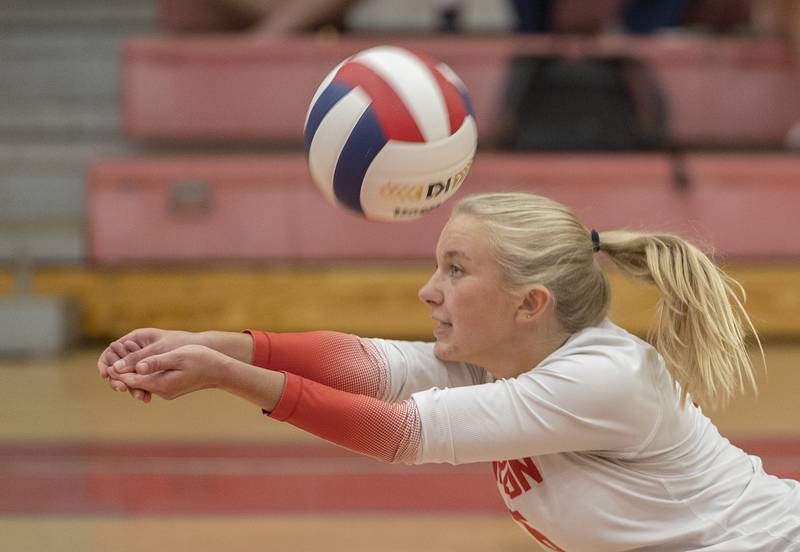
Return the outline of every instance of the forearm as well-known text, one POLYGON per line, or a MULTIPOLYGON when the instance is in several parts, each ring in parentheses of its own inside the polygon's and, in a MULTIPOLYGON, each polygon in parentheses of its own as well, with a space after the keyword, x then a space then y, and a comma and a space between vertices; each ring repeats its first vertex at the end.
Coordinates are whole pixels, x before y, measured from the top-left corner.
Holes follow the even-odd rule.
POLYGON ((385 358, 371 341, 353 335, 329 331, 290 333, 276 333, 248 330, 252 337, 252 360, 247 362, 266 369, 292 373, 342 391, 381 399, 385 397, 390 378, 388 365, 385 358))
POLYGON ((279 402, 284 388, 286 376, 282 373, 270 370, 265 370, 233 358, 227 358, 220 367, 219 381, 217 387, 241 398, 261 408, 265 411, 271 412, 279 402))
POLYGON ((397 403, 389 403, 367 396, 344 392, 292 374, 287 374, 281 398, 271 411, 271 417, 280 421, 285 421, 303 430, 341 446, 385 462, 398 463, 413 463, 417 461, 422 435, 421 423, 416 403, 411 399, 397 403))
POLYGON ((420 442, 421 428, 416 405, 413 400, 391 404, 372 398, 335 389, 296 375, 267 370, 228 358, 219 365, 219 378, 214 386, 253 403, 275 419, 287 422, 305 431, 344 447, 386 462, 412 462, 416 459, 420 442))
POLYGON ((117 374, 111 367, 112 377, 121 381, 130 388, 143 390, 169 400, 203 389, 216 388, 237 396, 259 407, 277 420, 286 421, 299 428, 352 450, 389 462, 407 462, 416 460, 421 434, 421 425, 415 401, 409 400, 398 403, 389 403, 367 396, 336 389, 297 375, 263 368, 227 356, 220 352, 198 344, 189 344, 162 354, 152 356, 117 374))
POLYGON ((227 356, 247 364, 253 364, 253 340, 251 336, 247 334, 239 332, 208 331, 198 333, 198 343, 217 351, 227 356))

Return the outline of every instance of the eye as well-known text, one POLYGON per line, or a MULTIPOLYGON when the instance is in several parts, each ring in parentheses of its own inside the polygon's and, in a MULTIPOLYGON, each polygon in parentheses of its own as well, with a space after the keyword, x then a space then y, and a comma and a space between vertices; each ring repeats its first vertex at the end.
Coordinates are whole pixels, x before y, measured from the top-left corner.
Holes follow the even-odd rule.
POLYGON ((450 264, 449 266, 448 264, 448 275, 451 277, 460 277, 464 273, 463 269, 459 266, 454 264, 450 264))

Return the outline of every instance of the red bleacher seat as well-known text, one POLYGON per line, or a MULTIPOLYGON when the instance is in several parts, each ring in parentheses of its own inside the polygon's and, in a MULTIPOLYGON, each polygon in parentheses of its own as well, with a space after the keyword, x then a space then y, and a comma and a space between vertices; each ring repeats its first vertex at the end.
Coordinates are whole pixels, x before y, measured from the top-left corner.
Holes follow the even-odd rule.
MULTIPOLYGON (((417 221, 402 223, 372 223, 330 205, 312 183, 302 154, 270 156, 107 160, 94 164, 89 177, 89 254, 96 263, 167 262, 218 259, 249 260, 430 259, 452 202, 417 221)), ((800 243, 773 240, 787 224, 789 206, 799 204, 787 182, 799 170, 787 159, 741 160, 728 165, 725 158, 694 156, 686 163, 690 180, 697 180, 686 189, 674 186, 670 158, 660 154, 636 155, 521 155, 480 153, 457 197, 478 192, 524 190, 545 195, 571 206, 586 225, 601 230, 621 228, 675 231, 716 248, 718 253, 735 257, 800 254, 800 243), (752 235, 768 235, 773 242, 738 235, 732 225, 746 218, 752 235), (761 185, 758 177, 780 173, 761 185), (739 180, 724 178, 726 172, 739 173, 739 180)))
MULTIPOLYGON (((128 41, 124 47, 123 80, 123 126, 130 137, 137 139, 172 139, 217 141, 240 140, 272 140, 301 144, 304 119, 311 97, 324 76, 344 58, 358 51, 376 45, 371 39, 329 40, 294 38, 274 41, 251 38, 216 38, 197 39, 140 38, 128 41)), ((469 42, 459 45, 444 41, 446 60, 468 84, 480 127, 490 132, 498 103, 499 83, 504 77, 505 68, 496 62, 508 58, 509 43, 469 42)), ((418 48, 443 59, 433 41, 414 44, 418 48)))
POLYGON ((704 236, 721 254, 738 254, 743 256, 800 257, 800 232, 797 228, 797 214, 800 200, 800 161, 796 156, 773 154, 695 154, 687 157, 686 166, 691 183, 691 220, 696 221, 698 233, 704 236))
MULTIPOLYGON (((311 182, 302 154, 243 157, 201 157, 112 159, 95 163, 89 174, 89 254, 96 263, 193 261, 216 259, 249 260, 411 259, 430 258, 453 201, 421 219, 404 223, 372 223, 329 204, 311 182)), ((790 155, 688 155, 685 161, 688 187, 673 184, 673 167, 667 155, 539 155, 479 154, 457 198, 469 193, 523 190, 551 197, 573 208, 586 226, 604 230, 620 228, 673 231, 685 236, 723 258, 800 258, 800 243, 791 229, 800 200, 800 163, 790 155)))
POLYGON ((303 123, 308 103, 319 82, 342 58, 381 42, 416 48, 448 63, 462 77, 470 91, 482 140, 489 143, 494 136, 510 58, 515 54, 635 54, 650 62, 664 90, 670 112, 672 141, 681 145, 741 146, 782 144, 791 125, 800 118, 800 81, 785 44, 778 40, 667 36, 654 38, 613 37, 589 38, 543 36, 496 38, 382 38, 378 41, 366 38, 325 39, 302 37, 273 40, 242 37, 226 38, 133 38, 124 45, 123 126, 130 137, 141 140, 166 139, 221 141, 280 141, 301 144, 303 123))
MULTIPOLYGON (((436 241, 449 212, 448 204, 417 221, 402 223, 371 223, 330 205, 310 181, 304 157, 300 154, 254 157, 218 158, 124 159, 100 161, 91 168, 89 179, 89 253, 96 263, 208 260, 212 259, 295 260, 371 258, 399 259, 432 257, 436 241), (189 200, 179 198, 181 189, 189 191, 189 200)), ((684 199, 673 192, 669 160, 663 155, 583 156, 561 155, 526 156, 483 154, 478 157, 458 196, 476 192, 524 190, 542 194, 572 206, 586 224, 602 230, 621 226, 686 231, 684 199)))

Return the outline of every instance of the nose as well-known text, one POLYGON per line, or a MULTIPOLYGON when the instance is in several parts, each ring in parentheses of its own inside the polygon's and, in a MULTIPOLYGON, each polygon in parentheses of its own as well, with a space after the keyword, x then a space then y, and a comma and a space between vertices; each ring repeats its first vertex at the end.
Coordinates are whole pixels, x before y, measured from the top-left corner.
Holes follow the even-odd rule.
POLYGON ((434 306, 441 305, 443 299, 443 295, 436 284, 436 271, 420 289, 418 293, 419 299, 430 306, 434 306))

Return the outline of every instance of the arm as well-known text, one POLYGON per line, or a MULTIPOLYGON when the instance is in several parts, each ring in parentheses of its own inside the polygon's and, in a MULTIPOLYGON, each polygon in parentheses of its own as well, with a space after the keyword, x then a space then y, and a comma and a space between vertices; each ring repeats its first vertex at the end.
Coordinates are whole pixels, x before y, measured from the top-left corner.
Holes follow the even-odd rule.
MULTIPOLYGON (((267 368, 295 373, 338 389, 375 397, 383 397, 389 382, 389 376, 386 359, 371 341, 346 334, 334 332, 274 333, 249 330, 245 333, 210 331, 198 333, 145 328, 136 330, 111 343, 98 359, 98 371, 102 377, 109 378, 109 370, 112 365, 117 373, 132 369, 135 365, 146 358, 165 353, 186 345, 201 345, 241 362, 267 368)), ((115 390, 124 391, 129 389, 122 381, 110 377, 110 384, 115 390)), ((132 395, 143 400, 144 395, 133 390, 132 395)))
POLYGON ((261 407, 273 417, 349 449, 388 462, 424 463, 431 462, 466 463, 570 451, 603 450, 635 452, 647 445, 659 418, 660 404, 648 375, 610 361, 607 357, 587 350, 576 358, 553 358, 520 377, 488 384, 446 389, 431 389, 414 395, 413 399, 392 403, 332 388, 294 374, 285 374, 252 366, 203 347, 191 346, 144 360, 136 366, 136 371, 113 375, 130 387, 141 388, 169 400, 202 388, 221 388, 261 407))
POLYGON ((288 422, 303 430, 360 453, 388 462, 411 462, 417 457, 421 429, 414 401, 391 404, 367 396, 341 391, 293 374, 286 374, 253 366, 201 346, 191 345, 149 358, 135 366, 135 370, 118 373, 111 367, 112 376, 119 379, 131 388, 142 389, 166 399, 173 399, 200 389, 216 388, 232 393, 260 407, 275 419, 288 422))
POLYGON ((414 395, 421 421, 423 446, 418 461, 458 464, 498 459, 511 459, 555 453, 589 451, 619 454, 635 454, 645 449, 652 439, 661 419, 662 401, 649 368, 636 362, 624 362, 587 348, 574 355, 550 357, 534 369, 517 377, 477 386, 446 389, 431 389, 414 395))
POLYGON ((486 370, 462 363, 440 361, 434 356, 432 343, 364 338, 332 331, 322 331, 295 333, 277 333, 248 330, 253 338, 253 364, 265 368, 290 372, 338 389, 394 402, 410 398, 413 393, 434 387, 457 387, 488 382, 486 370))
POLYGON ((386 358, 371 340, 363 339, 353 335, 330 331, 320 331, 293 333, 280 333, 246 330, 252 337, 253 348, 252 364, 267 369, 288 372, 346 392, 380 398, 385 396, 390 377, 386 358))
MULTIPOLYGON (((109 367, 114 366, 117 372, 130 369, 143 359, 174 350, 185 345, 202 345, 242 362, 270 369, 294 373, 337 389, 395 402, 409 398, 415 392, 433 387, 456 387, 487 382, 487 373, 480 368, 460 363, 445 363, 435 358, 432 344, 428 343, 361 338, 353 335, 330 331, 321 331, 294 333, 278 333, 249 330, 245 333, 213 331, 195 333, 146 328, 136 330, 111 343, 98 359, 98 369, 101 376, 107 379, 109 367)), ((110 385, 117 391, 127 391, 128 387, 120 381, 110 377, 110 385)), ((132 390, 134 397, 144 400, 150 400, 145 393, 132 390)))

